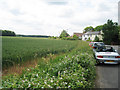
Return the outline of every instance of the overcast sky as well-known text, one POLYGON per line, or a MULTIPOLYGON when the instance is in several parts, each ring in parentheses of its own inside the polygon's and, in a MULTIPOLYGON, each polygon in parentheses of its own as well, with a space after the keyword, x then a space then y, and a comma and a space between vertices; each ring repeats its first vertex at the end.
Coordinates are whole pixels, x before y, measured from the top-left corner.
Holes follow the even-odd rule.
POLYGON ((62 30, 67 30, 67 32, 71 35, 75 32, 82 33, 84 28, 88 26, 92 26, 94 27, 98 25, 101 25, 107 22, 108 19, 112 19, 114 22, 118 22, 118 1, 120 0, 0 0, 0 29, 12 30, 13 31, 17 34, 37 35, 44 35, 59 36, 62 30))

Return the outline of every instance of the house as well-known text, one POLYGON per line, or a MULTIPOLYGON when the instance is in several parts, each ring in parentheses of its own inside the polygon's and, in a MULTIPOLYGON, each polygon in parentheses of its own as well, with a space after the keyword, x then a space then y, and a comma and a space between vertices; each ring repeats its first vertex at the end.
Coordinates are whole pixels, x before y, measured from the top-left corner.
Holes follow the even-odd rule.
POLYGON ((84 40, 84 41, 89 39, 89 37, 91 41, 92 40, 93 41, 97 35, 98 38, 99 36, 99 40, 102 40, 102 34, 101 36, 102 32, 103 31, 91 31, 84 33, 82 36, 82 40, 84 40))
POLYGON ((76 35, 79 39, 83 39, 82 38, 83 33, 75 33, 72 35, 76 35))

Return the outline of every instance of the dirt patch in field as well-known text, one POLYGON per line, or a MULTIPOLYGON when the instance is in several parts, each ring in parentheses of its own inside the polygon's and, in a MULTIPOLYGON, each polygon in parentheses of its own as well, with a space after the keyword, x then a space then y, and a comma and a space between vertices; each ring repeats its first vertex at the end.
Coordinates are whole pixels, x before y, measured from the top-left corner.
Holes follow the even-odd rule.
POLYGON ((17 64, 13 66, 3 70, 2 72, 2 76, 6 76, 11 74, 15 75, 18 74, 22 74, 22 72, 23 70, 24 72, 25 68, 29 68, 31 67, 35 68, 35 67, 38 63, 39 61, 43 61, 47 62, 52 59, 55 59, 56 57, 61 55, 60 53, 59 55, 57 54, 53 55, 55 54, 49 54, 49 56, 41 57, 43 58, 38 58, 34 60, 31 60, 23 63, 22 65, 18 64, 17 64))

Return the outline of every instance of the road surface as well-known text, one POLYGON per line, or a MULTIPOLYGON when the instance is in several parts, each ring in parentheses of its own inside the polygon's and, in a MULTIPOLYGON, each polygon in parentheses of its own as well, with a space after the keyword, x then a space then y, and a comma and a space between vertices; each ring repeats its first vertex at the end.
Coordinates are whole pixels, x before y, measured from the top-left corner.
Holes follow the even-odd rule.
MULTIPOLYGON (((120 86, 120 79, 118 77, 120 76, 119 71, 120 73, 120 64, 118 65, 103 64, 102 64, 98 66, 96 66, 96 75, 97 73, 95 84, 96 82, 96 86, 94 87, 99 88, 119 88, 120 90, 119 84, 120 86)), ((116 49, 117 49, 120 55, 120 47, 114 46, 112 47, 116 49)))

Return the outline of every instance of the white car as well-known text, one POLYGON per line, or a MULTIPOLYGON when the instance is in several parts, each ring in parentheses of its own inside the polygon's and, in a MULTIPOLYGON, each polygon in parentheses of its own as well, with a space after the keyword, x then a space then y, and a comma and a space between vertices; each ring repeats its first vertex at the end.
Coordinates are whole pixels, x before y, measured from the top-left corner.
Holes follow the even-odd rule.
POLYGON ((109 64, 119 64, 120 62, 120 56, 117 51, 118 50, 116 50, 109 46, 110 47, 106 46, 102 47, 104 46, 100 47, 96 48, 98 49, 93 49, 94 52, 94 56, 96 60, 97 65, 98 64, 102 63, 109 64))

